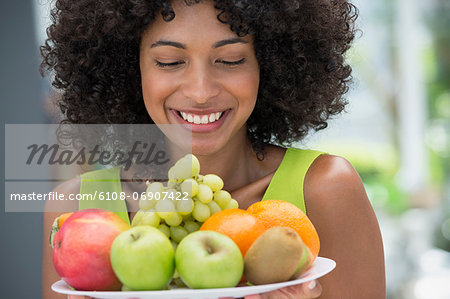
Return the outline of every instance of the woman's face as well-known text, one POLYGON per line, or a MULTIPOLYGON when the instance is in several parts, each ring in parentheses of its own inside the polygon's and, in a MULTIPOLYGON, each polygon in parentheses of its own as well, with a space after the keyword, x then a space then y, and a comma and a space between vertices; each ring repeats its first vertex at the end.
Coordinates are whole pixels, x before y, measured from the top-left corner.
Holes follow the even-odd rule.
POLYGON ((245 140, 246 128, 245 124, 255 106, 259 83, 259 67, 255 55, 251 36, 239 37, 226 25, 219 22, 217 18, 218 11, 214 9, 212 2, 206 1, 187 7, 183 1, 174 1, 172 5, 175 13, 175 18, 167 23, 159 16, 143 34, 140 49, 140 65, 144 102, 149 115, 156 124, 178 124, 184 126, 192 136, 192 152, 201 155, 212 154, 222 149, 230 142, 241 142, 245 140))

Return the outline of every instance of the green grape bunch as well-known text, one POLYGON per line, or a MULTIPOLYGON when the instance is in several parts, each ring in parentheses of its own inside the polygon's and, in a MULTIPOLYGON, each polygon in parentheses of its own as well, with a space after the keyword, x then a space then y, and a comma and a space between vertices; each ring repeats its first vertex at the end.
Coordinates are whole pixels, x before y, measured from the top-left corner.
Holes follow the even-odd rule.
POLYGON ((230 193, 222 189, 224 185, 223 180, 218 176, 214 174, 200 175, 200 164, 197 158, 193 154, 188 154, 176 162, 168 171, 168 181, 166 185, 160 182, 147 182, 147 188, 145 193, 141 197, 139 201, 139 210, 134 217, 132 221, 132 226, 145 225, 156 227, 170 239, 175 248, 180 241, 190 233, 194 232, 200 229, 201 225, 212 215, 226 209, 238 208, 238 202, 231 197, 230 193))

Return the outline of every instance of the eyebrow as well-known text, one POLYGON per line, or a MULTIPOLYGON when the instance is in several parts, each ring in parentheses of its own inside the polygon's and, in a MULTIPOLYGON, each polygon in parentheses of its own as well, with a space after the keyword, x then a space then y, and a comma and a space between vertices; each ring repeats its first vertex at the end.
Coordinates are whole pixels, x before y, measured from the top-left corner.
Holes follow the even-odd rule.
MULTIPOLYGON (((166 40, 159 40, 151 45, 151 49, 152 48, 160 46, 170 46, 175 47, 181 49, 186 49, 187 47, 186 45, 179 42, 170 41, 166 40)), ((232 38, 219 41, 215 43, 212 47, 213 49, 218 48, 226 45, 240 43, 245 44, 249 43, 248 42, 241 38, 235 37, 237 38, 232 38)))
POLYGON ((241 38, 235 37, 237 38, 232 38, 224 40, 219 41, 214 44, 212 48, 216 48, 231 44, 242 43, 242 44, 246 44, 249 43, 241 38))
POLYGON ((159 40, 151 45, 151 49, 152 48, 160 46, 170 46, 182 49, 186 49, 186 46, 183 44, 178 42, 163 40, 159 40))

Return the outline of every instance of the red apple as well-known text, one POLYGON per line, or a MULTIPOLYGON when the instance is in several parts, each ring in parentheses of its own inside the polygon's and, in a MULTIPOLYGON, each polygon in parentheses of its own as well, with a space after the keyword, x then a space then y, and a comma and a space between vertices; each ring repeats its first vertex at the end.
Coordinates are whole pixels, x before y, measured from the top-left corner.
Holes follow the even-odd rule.
POLYGON ((53 243, 53 263, 56 270, 60 277, 68 284, 72 287, 78 290, 94 291, 121 290, 121 284, 113 271, 110 260, 110 251, 112 243, 118 234, 130 228, 128 224, 116 214, 112 212, 100 209, 87 209, 73 213, 64 223, 61 228, 56 234, 53 243))

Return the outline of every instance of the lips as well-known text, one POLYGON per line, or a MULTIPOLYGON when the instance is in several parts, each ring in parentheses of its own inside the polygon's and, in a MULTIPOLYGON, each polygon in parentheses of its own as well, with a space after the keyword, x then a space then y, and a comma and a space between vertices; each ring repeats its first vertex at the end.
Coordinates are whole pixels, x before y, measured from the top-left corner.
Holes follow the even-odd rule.
POLYGON ((172 114, 175 115, 177 122, 185 127, 191 131, 197 133, 205 133, 210 132, 216 130, 221 127, 229 113, 230 109, 223 111, 182 111, 171 109, 172 114))

